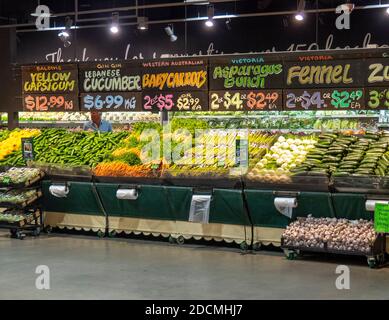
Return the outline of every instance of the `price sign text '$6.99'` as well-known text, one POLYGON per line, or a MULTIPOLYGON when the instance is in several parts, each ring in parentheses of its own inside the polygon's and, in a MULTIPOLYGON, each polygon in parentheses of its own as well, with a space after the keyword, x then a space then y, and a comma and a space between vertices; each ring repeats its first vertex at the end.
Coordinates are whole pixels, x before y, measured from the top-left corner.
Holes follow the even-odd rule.
POLYGON ((86 95, 83 99, 83 108, 90 110, 93 109, 97 110, 108 109, 106 110, 112 109, 112 110, 124 108, 126 110, 132 110, 136 108, 136 97, 126 98, 120 95, 108 95, 104 97, 97 95, 96 96, 86 95))

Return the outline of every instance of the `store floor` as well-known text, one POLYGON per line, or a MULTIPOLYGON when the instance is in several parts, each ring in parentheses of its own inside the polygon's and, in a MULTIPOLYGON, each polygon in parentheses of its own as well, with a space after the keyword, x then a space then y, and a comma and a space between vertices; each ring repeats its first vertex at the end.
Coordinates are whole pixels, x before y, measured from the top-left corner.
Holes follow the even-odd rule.
POLYGON ((230 248, 190 245, 177 246, 164 242, 121 239, 98 239, 93 237, 68 235, 44 235, 36 239, 28 238, 22 241, 9 238, 7 233, 0 233, 0 299, 7 299, 352 299, 389 299, 389 267, 376 270, 368 269, 364 259, 340 260, 318 257, 293 261, 286 260, 281 252, 262 251, 258 253, 242 255, 238 249, 230 248), (335 269, 340 263, 350 266, 351 290, 337 290, 335 284, 336 276, 335 269), (36 277, 35 270, 38 265, 47 265, 50 270, 50 290, 37 290, 35 286, 36 277))

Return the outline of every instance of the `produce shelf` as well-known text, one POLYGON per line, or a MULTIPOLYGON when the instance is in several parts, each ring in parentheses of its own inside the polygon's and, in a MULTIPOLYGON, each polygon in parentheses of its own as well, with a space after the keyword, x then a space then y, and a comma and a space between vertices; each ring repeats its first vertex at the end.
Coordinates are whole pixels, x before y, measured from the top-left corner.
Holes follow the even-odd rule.
POLYGON ((199 115, 195 116, 184 116, 186 115, 178 116, 174 116, 174 118, 186 118, 209 119, 219 119, 223 120, 228 119, 258 119, 265 118, 286 119, 308 119, 313 117, 322 119, 351 118, 379 118, 379 115, 363 115, 359 114, 351 115, 345 115, 339 114, 333 116, 325 115, 293 116, 289 115, 274 115, 265 114, 261 115, 207 115, 203 116, 199 115))
POLYGON ((23 188, 32 186, 34 184, 42 179, 45 175, 43 172, 40 172, 38 176, 34 178, 21 183, 8 183, 0 182, 0 188, 23 188))
POLYGON ((22 228, 33 223, 35 221, 41 217, 41 213, 40 210, 35 210, 32 214, 28 215, 28 217, 24 219, 19 221, 13 222, 0 221, 0 228, 10 228, 14 227, 18 228, 22 228))
POLYGON ((38 190, 34 196, 29 199, 24 201, 20 203, 2 202, 0 202, 0 207, 7 208, 23 209, 35 202, 38 199, 42 196, 42 191, 40 190, 38 190))

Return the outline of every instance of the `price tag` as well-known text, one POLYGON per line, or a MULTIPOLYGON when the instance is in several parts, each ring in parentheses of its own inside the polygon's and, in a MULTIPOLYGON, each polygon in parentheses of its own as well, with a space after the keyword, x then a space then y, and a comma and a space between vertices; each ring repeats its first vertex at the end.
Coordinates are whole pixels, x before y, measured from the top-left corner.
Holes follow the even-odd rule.
POLYGON ((34 151, 33 138, 22 138, 22 149, 23 159, 28 160, 34 160, 34 155, 35 157, 34 151))
POLYGON ((50 111, 54 112, 69 111, 79 111, 79 104, 78 99, 75 95, 69 94, 58 95, 54 94, 44 95, 34 94, 24 95, 23 102, 23 107, 24 111, 33 112, 35 111, 40 112, 45 112, 50 111))
POLYGON ((275 110, 281 110, 282 106, 282 90, 246 90, 244 91, 220 91, 210 92, 209 96, 210 104, 210 111, 252 111, 275 110))
POLYGON ((86 111, 107 111, 111 112, 120 111, 142 111, 141 106, 141 94, 136 92, 129 92, 123 93, 118 92, 114 93, 95 93, 81 94, 81 110, 86 111))
POLYGON ((183 92, 172 92, 143 92, 143 110, 146 111, 159 112, 164 110, 169 111, 208 111, 208 100, 207 93, 203 91, 183 92))
POLYGON ((374 227, 376 232, 379 233, 389 233, 389 205, 385 204, 378 203, 375 205, 374 218, 374 227))
POLYGON ((366 99, 366 105, 367 109, 382 110, 382 109, 387 110, 389 109, 389 90, 388 88, 384 88, 380 87, 382 88, 369 88, 365 90, 367 90, 366 99))
POLYGON ((317 89, 319 90, 311 89, 304 89, 284 90, 284 102, 285 106, 284 110, 359 110, 364 108, 364 89, 360 88, 356 88, 354 89, 317 89))

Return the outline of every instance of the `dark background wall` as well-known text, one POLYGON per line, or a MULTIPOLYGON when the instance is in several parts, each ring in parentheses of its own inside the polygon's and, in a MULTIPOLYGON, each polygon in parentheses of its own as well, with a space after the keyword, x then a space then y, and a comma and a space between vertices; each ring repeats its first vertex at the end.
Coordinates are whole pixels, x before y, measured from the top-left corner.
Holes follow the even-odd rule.
POLYGON ((389 16, 382 10, 373 10, 356 11, 351 14, 351 30, 336 30, 335 25, 336 15, 332 13, 320 16, 320 20, 316 20, 316 15, 309 15, 303 23, 297 23, 291 19, 286 20, 289 26, 284 26, 285 18, 277 16, 236 19, 231 22, 231 30, 227 29, 223 20, 217 20, 214 28, 210 29, 205 27, 202 21, 187 23, 186 39, 184 24, 175 24, 175 32, 179 39, 171 44, 163 29, 166 25, 151 25, 148 31, 140 32, 133 26, 122 27, 120 34, 113 36, 107 28, 73 30, 73 43, 71 47, 65 49, 57 36, 57 32, 38 32, 18 33, 18 40, 17 61, 21 63, 42 62, 55 62, 72 60, 119 59, 148 58, 157 58, 170 54, 184 55, 257 52, 268 51, 285 51, 366 47, 370 44, 376 44, 380 46, 389 46, 389 16))
POLYGON ((178 39, 175 43, 170 42, 163 29, 166 25, 151 25, 147 32, 140 32, 133 26, 122 27, 120 33, 114 36, 105 28, 72 30, 72 44, 69 48, 64 47, 57 35, 59 31, 27 32, 19 32, 9 29, 0 29, 0 66, 2 73, 0 80, 0 110, 20 109, 20 99, 15 98, 20 94, 17 82, 18 73, 14 68, 13 63, 24 64, 32 63, 74 61, 141 59, 158 58, 171 55, 185 56, 186 55, 258 52, 271 51, 285 51, 350 48, 363 48, 373 45, 384 47, 389 47, 389 17, 382 9, 357 11, 351 14, 351 30, 336 30, 335 25, 336 14, 331 13, 318 16, 314 14, 308 15, 304 23, 296 23, 291 16, 287 19, 278 16, 235 19, 231 20, 231 30, 226 29, 225 20, 217 20, 214 28, 207 29, 201 21, 187 23, 186 28, 183 23, 174 25, 178 39))
POLYGON ((7 110, 9 106, 14 106, 16 102, 15 98, 19 91, 19 83, 17 80, 17 73, 15 68, 16 56, 16 35, 14 29, 0 29, 0 68, 1 72, 0 79, 0 111, 7 110))

